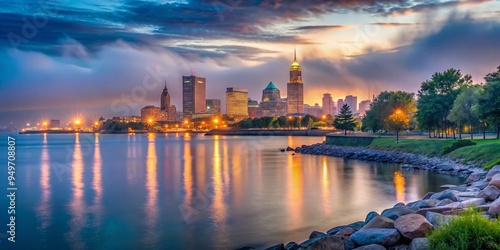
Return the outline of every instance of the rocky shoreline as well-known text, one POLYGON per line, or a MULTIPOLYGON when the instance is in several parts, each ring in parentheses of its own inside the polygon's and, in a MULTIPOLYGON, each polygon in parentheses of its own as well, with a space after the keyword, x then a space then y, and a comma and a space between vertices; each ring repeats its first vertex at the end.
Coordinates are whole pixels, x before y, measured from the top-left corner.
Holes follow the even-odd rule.
MULTIPOLYGON (((399 203, 390 208, 383 210, 380 214, 376 211, 369 212, 363 221, 358 221, 347 225, 337 226, 325 232, 314 231, 310 234, 309 238, 301 243, 291 242, 284 244, 277 244, 265 250, 325 250, 329 249, 350 250, 381 250, 385 249, 396 250, 424 250, 429 249, 429 242, 425 235, 430 230, 437 229, 469 207, 473 207, 482 212, 482 215, 491 219, 497 219, 500 212, 500 165, 495 166, 487 172, 474 166, 463 165, 448 159, 438 158, 431 158, 415 154, 350 147, 343 147, 321 144, 317 144, 309 146, 303 146, 293 149, 289 147, 285 150, 305 154, 323 155, 355 159, 404 164, 403 167, 414 169, 419 169, 464 176, 468 176, 466 183, 459 185, 442 185, 444 191, 427 193, 422 199, 405 204, 399 203)), ((251 246, 240 249, 253 249, 251 246)))
POLYGON ((478 174, 483 174, 485 173, 484 169, 472 164, 466 165, 460 163, 443 157, 428 157, 421 155, 396 151, 375 150, 366 148, 337 146, 318 143, 319 144, 307 145, 303 145, 294 149, 295 152, 304 154, 321 155, 340 157, 350 159, 402 164, 402 168, 418 170, 426 170, 434 172, 451 174, 466 177, 473 173, 478 174))

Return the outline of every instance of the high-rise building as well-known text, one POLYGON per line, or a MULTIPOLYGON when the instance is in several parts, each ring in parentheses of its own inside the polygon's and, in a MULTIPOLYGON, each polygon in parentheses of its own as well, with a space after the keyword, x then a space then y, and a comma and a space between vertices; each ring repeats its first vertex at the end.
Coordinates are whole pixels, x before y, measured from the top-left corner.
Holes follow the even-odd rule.
POLYGON ((236 88, 230 87, 232 88, 227 88, 226 95, 226 113, 229 117, 233 117, 236 119, 242 119, 248 117, 248 90, 243 88, 236 88))
POLYGON ((206 107, 207 113, 216 114, 222 113, 221 112, 221 100, 219 99, 206 99, 206 107))
POLYGON ((183 112, 184 116, 190 118, 194 114, 206 113, 206 79, 202 77, 199 77, 192 75, 188 76, 183 76, 183 112))
POLYGON ((160 108, 152 105, 148 106, 147 106, 141 109, 141 118, 142 122, 147 123, 149 123, 149 121, 154 122, 161 121, 165 121, 167 117, 166 116, 166 112, 161 110, 160 108))
POLYGON ((356 114, 357 112, 357 107, 358 103, 357 102, 357 97, 355 96, 349 95, 345 97, 345 102, 350 108, 353 114, 356 114))
POLYGON ((317 103, 316 102, 314 106, 307 105, 309 104, 304 104, 304 113, 317 117, 321 117, 322 115, 322 107, 317 103))
POLYGON ((277 117, 286 115, 287 111, 287 107, 286 102, 283 102, 280 95, 280 91, 271 81, 263 91, 262 97, 262 101, 259 106, 259 110, 258 115, 261 116, 266 116, 277 117))
POLYGON ((303 85, 301 73, 301 69, 300 65, 296 59, 296 51, 294 51, 294 60, 290 67, 290 80, 287 84, 287 111, 289 114, 298 113, 304 113, 303 87, 303 85))
POLYGON ((370 108, 371 100, 364 100, 359 103, 359 107, 358 112, 360 116, 364 116, 366 113, 370 108))
POLYGON ((259 116, 258 112, 259 108, 259 104, 258 101, 248 98, 248 106, 247 104, 248 109, 248 113, 249 117, 250 117, 254 118, 259 116))
POLYGON ((333 109, 334 105, 333 100, 330 93, 325 93, 323 94, 322 103, 322 113, 325 115, 333 115, 333 109))
POLYGON ((168 109, 170 106, 170 97, 165 81, 165 85, 160 98, 160 109, 162 110, 166 110, 168 113, 168 109))
POLYGON ((339 113, 341 109, 344 104, 344 100, 342 99, 338 99, 337 102, 337 106, 336 104, 337 110, 336 114, 340 114, 339 113))
POLYGON ((175 105, 170 105, 168 109, 167 116, 167 121, 177 121, 177 110, 175 105))

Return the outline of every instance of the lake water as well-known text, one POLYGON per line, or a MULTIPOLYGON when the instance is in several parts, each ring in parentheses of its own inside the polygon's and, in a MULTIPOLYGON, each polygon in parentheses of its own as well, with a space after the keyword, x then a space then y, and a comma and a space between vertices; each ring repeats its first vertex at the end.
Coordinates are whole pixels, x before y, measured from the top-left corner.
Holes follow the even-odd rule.
MULTIPOLYGON (((175 134, 98 135, 90 134, 42 135, 14 135, 17 144, 16 175, 16 244, 11 243, 1 237, 0 249, 229 249, 250 245, 261 248, 282 242, 305 240, 313 229, 325 231, 335 226, 364 219, 367 212, 374 210, 378 212, 399 202, 407 202, 418 199, 427 192, 439 190, 439 185, 462 183, 464 179, 447 175, 401 170, 398 165, 358 161, 324 156, 294 155, 290 152, 279 152, 280 148, 322 142, 324 137, 206 137, 202 135, 175 134)), ((4 194, 2 199, 0 236, 6 232, 8 200, 4 194)), ((7 162, 7 135, 1 135, 0 152, 7 162)), ((7 166, 0 170, 1 188, 6 191, 7 166)))

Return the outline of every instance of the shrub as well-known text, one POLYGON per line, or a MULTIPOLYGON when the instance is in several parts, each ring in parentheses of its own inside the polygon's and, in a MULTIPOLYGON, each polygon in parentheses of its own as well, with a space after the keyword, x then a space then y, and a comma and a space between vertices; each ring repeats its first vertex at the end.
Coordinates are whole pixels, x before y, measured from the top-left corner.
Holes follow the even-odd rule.
POLYGON ((442 155, 444 155, 449 153, 459 148, 469 146, 476 145, 476 143, 470 140, 459 140, 455 142, 453 142, 451 146, 448 146, 444 148, 443 149, 442 155))
POLYGON ((459 216, 450 220, 448 224, 441 227, 433 231, 428 234, 431 249, 441 250, 456 249, 466 250, 471 249, 496 250, 500 249, 500 221, 498 220, 491 221, 472 209, 468 209, 459 216))

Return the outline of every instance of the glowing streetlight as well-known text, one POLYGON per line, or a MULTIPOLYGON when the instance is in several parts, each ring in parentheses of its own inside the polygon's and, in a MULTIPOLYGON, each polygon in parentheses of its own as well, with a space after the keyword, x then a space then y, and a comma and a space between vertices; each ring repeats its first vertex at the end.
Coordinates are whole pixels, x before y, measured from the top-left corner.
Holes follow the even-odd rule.
POLYGON ((81 120, 78 119, 73 122, 77 125, 79 125, 81 122, 81 120))
POLYGON ((148 122, 150 125, 153 121, 153 119, 149 118, 148 121, 148 122))
POLYGON ((219 120, 216 118, 215 120, 214 118, 214 123, 217 124, 218 124, 219 120))
POLYGON ((98 126, 99 123, 97 121, 93 124, 96 126, 98 126))

